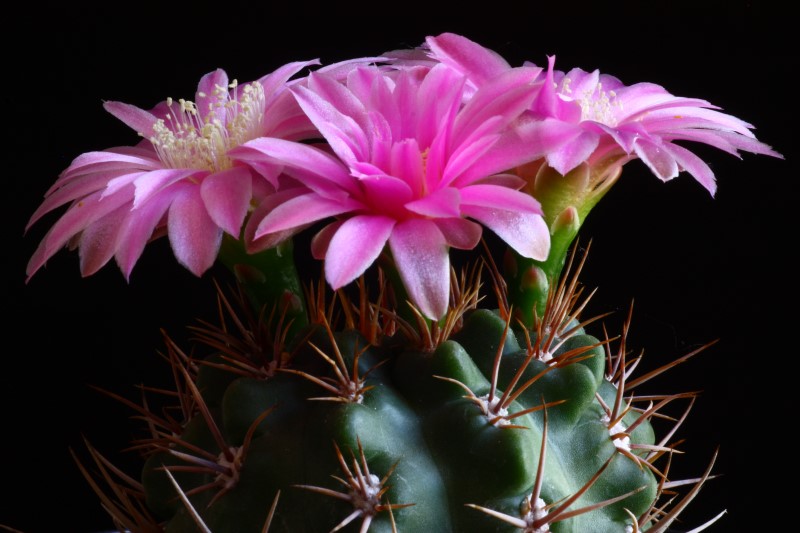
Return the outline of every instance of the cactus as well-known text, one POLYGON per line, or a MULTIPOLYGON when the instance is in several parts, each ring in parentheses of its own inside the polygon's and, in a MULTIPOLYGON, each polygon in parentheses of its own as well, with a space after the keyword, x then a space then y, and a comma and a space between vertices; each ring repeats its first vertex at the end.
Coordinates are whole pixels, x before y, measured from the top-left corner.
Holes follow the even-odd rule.
MULTIPOLYGON (((569 261, 564 277, 548 294, 544 314, 529 328, 516 319, 500 284, 495 282, 496 307, 481 306, 481 265, 453 277, 454 295, 445 319, 431 325, 421 318, 413 325, 395 313, 387 278, 379 275, 377 297, 362 277, 355 295, 339 290, 329 301, 322 283, 306 291, 311 322, 289 339, 285 313, 255 308, 243 289, 219 292, 220 324, 195 326, 197 348, 190 356, 167 337, 166 342, 176 387, 166 401, 126 402, 146 420, 149 435, 137 443, 144 456, 141 483, 113 479, 111 467, 90 447, 114 493, 131 499, 109 505, 118 527, 129 530, 241 532, 392 531, 555 531, 665 531, 683 504, 664 510, 672 431, 658 436, 650 422, 670 402, 693 402, 692 392, 637 400, 630 391, 666 367, 637 380, 630 374, 639 359, 628 360, 625 342, 630 315, 620 338, 596 337, 587 332, 601 317, 580 319, 589 298, 584 292, 569 261)), ((699 489, 708 472, 690 483, 699 489)))
POLYGON ((219 320, 192 327, 196 339, 190 350, 165 337, 174 390, 143 388, 140 402, 106 390, 137 413, 147 432, 132 445, 143 455, 140 474, 123 473, 87 441, 91 466, 75 455, 78 466, 121 531, 146 532, 488 532, 665 532, 711 476, 714 460, 695 479, 672 479, 669 465, 678 451, 677 433, 695 401, 695 393, 642 393, 645 382, 696 355, 702 348, 637 376, 642 356, 631 357, 626 341, 633 315, 630 311, 618 335, 609 335, 602 316, 583 316, 591 297, 578 280, 585 259, 576 240, 586 216, 620 177, 623 165, 639 158, 664 182, 686 169, 713 195, 716 183, 709 167, 676 141, 699 141, 729 151, 782 156, 753 137, 750 126, 701 100, 675 97, 653 84, 622 85, 616 78, 575 69, 565 73, 528 64, 514 69, 498 55, 459 35, 429 37, 423 48, 333 64, 291 81, 294 75, 318 61, 292 62, 250 84, 240 85, 220 69, 201 78, 194 102, 169 99, 149 112, 121 102, 105 102, 106 109, 147 139, 137 146, 82 155, 65 170, 29 223, 69 202, 68 210, 47 234, 27 265, 30 277, 67 243, 80 249, 82 274, 93 274, 113 257, 128 277, 148 240, 166 235, 179 262, 199 277, 218 261, 232 273, 232 286, 218 289, 219 320), (293 235, 324 221, 311 243, 313 257, 324 260, 324 280, 301 282, 294 256, 293 235), (450 248, 473 250, 483 241, 485 253, 460 271, 450 262, 450 248), (483 240, 484 225, 507 245, 498 251, 483 240))

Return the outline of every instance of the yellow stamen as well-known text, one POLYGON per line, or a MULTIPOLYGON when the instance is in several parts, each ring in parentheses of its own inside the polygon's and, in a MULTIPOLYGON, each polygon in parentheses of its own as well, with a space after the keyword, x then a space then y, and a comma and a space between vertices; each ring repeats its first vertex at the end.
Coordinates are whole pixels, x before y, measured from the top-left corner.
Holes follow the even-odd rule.
MULTIPOLYGON (((208 110, 199 110, 194 102, 179 98, 177 106, 172 98, 167 98, 166 103, 170 112, 153 126, 153 134, 150 139, 164 165, 170 168, 195 168, 216 171, 232 168, 232 162, 227 154, 229 150, 261 135, 261 126, 265 110, 265 99, 262 86, 256 82, 244 86, 241 95, 237 95, 238 82, 234 80, 228 87, 216 86, 208 103, 208 110)), ((200 98, 207 98, 207 94, 199 93, 200 98)))
MULTIPOLYGON (((602 83, 598 83, 594 88, 588 89, 575 95, 575 99, 581 107, 582 113, 581 120, 589 120, 599 122, 606 125, 613 126, 617 125, 616 113, 622 109, 622 103, 616 99, 617 94, 614 90, 604 91, 602 83)), ((574 92, 571 87, 572 80, 568 77, 563 80, 562 85, 561 93, 565 95, 570 95, 574 92)))

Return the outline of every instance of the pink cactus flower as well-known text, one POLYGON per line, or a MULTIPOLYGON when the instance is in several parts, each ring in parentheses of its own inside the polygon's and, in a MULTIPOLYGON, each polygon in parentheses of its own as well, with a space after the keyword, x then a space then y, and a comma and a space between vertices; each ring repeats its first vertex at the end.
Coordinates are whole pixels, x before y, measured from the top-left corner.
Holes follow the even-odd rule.
POLYGON ((47 233, 30 260, 27 269, 28 279, 65 245, 79 248, 81 274, 87 277, 114 257, 127 280, 148 241, 166 234, 178 261, 196 275, 201 276, 216 260, 224 231, 239 238, 243 223, 253 203, 273 190, 280 167, 264 163, 248 166, 229 157, 228 150, 254 138, 272 136, 288 139, 301 139, 316 133, 287 88, 289 79, 302 69, 317 61, 288 63, 255 82, 242 85, 230 81, 223 70, 212 71, 200 80, 194 102, 168 99, 149 111, 121 102, 105 102, 105 109, 145 138, 136 147, 120 147, 83 154, 76 158, 47 192, 44 201, 30 219, 27 229, 47 213, 66 204, 68 208, 47 233))
MULTIPOLYGON (((619 174, 620 167, 632 159, 641 159, 660 180, 669 181, 685 170, 713 195, 716 189, 714 174, 707 164, 685 147, 674 141, 686 141, 703 143, 737 156, 742 151, 778 157, 782 156, 755 138, 750 124, 723 112, 705 100, 673 96, 662 87, 651 83, 639 83, 627 86, 615 77, 595 71, 589 72, 575 68, 566 73, 553 70, 555 58, 549 57, 547 70, 536 89, 537 95, 529 110, 536 119, 553 119, 575 128, 574 138, 546 155, 548 165, 564 176, 584 162, 593 168, 602 170, 593 180, 614 180, 619 174)), ((425 45, 431 58, 444 64, 467 77, 471 85, 478 88, 512 67, 496 53, 462 36, 447 33, 427 39, 425 45)))
POLYGON ((531 106, 535 95, 530 86, 542 69, 522 67, 508 70, 472 92, 465 105, 466 78, 443 66, 408 66, 394 70, 375 66, 356 68, 343 83, 323 74, 312 73, 303 85, 292 88, 300 105, 328 142, 324 148, 271 138, 253 140, 232 151, 233 158, 253 164, 264 161, 281 164, 303 184, 280 191, 254 212, 245 231, 252 248, 271 246, 285 236, 331 216, 336 218, 316 235, 312 245, 315 258, 324 259, 325 277, 335 290, 359 277, 388 247, 411 300, 428 318, 437 319, 446 312, 449 295, 449 248, 470 249, 478 244, 484 224, 524 257, 546 259, 549 249, 549 234, 536 199, 518 190, 522 180, 505 172, 512 168, 540 157, 572 137, 572 128, 557 121, 522 120, 519 115, 531 106))

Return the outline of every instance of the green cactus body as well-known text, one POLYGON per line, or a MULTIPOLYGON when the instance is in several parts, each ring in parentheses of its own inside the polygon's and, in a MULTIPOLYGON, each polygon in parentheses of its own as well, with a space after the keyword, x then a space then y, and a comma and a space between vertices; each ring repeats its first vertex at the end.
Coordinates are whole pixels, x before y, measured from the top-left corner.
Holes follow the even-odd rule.
MULTIPOLYGON (((315 324, 294 348, 290 366, 266 376, 238 376, 216 366, 200 366, 197 389, 206 411, 191 418, 179 440, 149 456, 142 479, 149 507, 167 532, 197 531, 193 508, 213 533, 262 531, 274 499, 279 494, 269 532, 321 532, 346 524, 340 531, 402 531, 469 532, 501 531, 618 532, 646 513, 657 497, 657 481, 646 462, 636 460, 634 451, 624 455, 613 437, 604 405, 614 405, 618 389, 603 376, 607 358, 600 342, 575 325, 565 339, 554 337, 549 361, 531 355, 530 345, 536 334, 510 330, 497 311, 475 310, 464 316, 463 327, 431 349, 420 349, 398 332, 373 345, 358 332, 346 329, 331 335, 315 324), (549 514, 572 495, 579 495, 562 513, 618 498, 593 510, 553 520, 542 529, 526 528, 493 517, 486 509, 526 521, 526 508, 543 501, 549 514), (224 445, 243 460, 233 476, 200 466, 171 449, 214 462, 224 445), (168 469, 192 506, 182 504, 163 467, 168 469), (505 418, 492 414, 502 400, 505 418), (504 387, 519 392, 504 398, 504 387)), ((655 434, 646 420, 625 436, 631 443, 653 445, 655 434)), ((616 428, 634 424, 637 417, 630 411, 616 428)))

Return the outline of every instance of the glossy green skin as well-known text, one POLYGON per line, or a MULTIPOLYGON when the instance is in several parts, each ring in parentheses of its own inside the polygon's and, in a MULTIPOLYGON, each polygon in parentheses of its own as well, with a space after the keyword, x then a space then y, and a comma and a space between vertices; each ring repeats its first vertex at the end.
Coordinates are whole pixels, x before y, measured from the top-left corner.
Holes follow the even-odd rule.
MULTIPOLYGON (((354 510, 350 503, 296 487, 299 483, 348 492, 333 476, 344 477, 336 457, 334 441, 351 467, 360 442, 370 471, 381 479, 393 468, 383 502, 415 505, 392 511, 398 532, 480 532, 520 530, 465 505, 476 504, 518 517, 521 500, 532 492, 542 446, 543 411, 517 417, 513 422, 528 429, 493 427, 475 404, 466 398, 466 389, 433 376, 457 379, 479 397, 489 391, 493 363, 504 331, 504 322, 493 312, 478 309, 466 319, 464 328, 430 354, 406 349, 395 339, 387 339, 385 346, 368 348, 358 359, 361 376, 381 361, 390 360, 367 374, 365 383, 371 387, 360 404, 308 400, 329 395, 323 388, 295 374, 282 373, 271 379, 233 378, 218 371, 202 370, 198 383, 208 392, 206 399, 230 446, 240 446, 249 427, 263 411, 274 408, 256 429, 237 486, 208 507, 213 491, 202 492, 191 499, 213 533, 261 531, 270 506, 278 490, 280 498, 270 532, 312 533, 330 531, 354 510)), ((638 516, 646 511, 656 497, 656 481, 650 471, 614 450, 596 393, 612 404, 616 389, 603 378, 604 356, 602 348, 592 348, 587 359, 550 371, 534 382, 508 411, 512 413, 547 402, 566 401, 547 410, 547 435, 542 498, 549 503, 571 496, 613 455, 617 455, 596 483, 569 509, 575 509, 646 487, 618 503, 550 525, 553 532, 620 532, 631 520, 625 509, 638 516)), ((144 471, 144 482, 152 510, 166 521, 168 532, 197 531, 194 524, 158 466, 163 461, 177 465, 181 461, 164 453, 151 457, 144 471)), ((504 341, 498 384, 500 392, 526 356, 512 331, 504 341)), ((310 347, 304 347, 294 359, 294 367, 320 375, 331 370, 310 347)), ((189 423, 184 439, 218 453, 202 418, 189 423)), ((350 366, 353 354, 364 349, 366 342, 355 332, 337 333, 337 345, 350 366)), ((211 480, 211 476, 181 473, 175 476, 184 491, 211 480)), ((655 436, 646 422, 633 431, 633 442, 652 444, 655 436)), ((393 528, 387 511, 374 518, 369 532, 390 532, 393 528)), ((597 338, 582 334, 571 338, 563 349, 597 344, 597 338)), ((546 363, 532 361, 520 383, 541 372, 546 363)), ((312 342, 331 355, 330 342, 317 330, 312 342)), ((340 531, 359 531, 362 518, 357 518, 340 531)))

